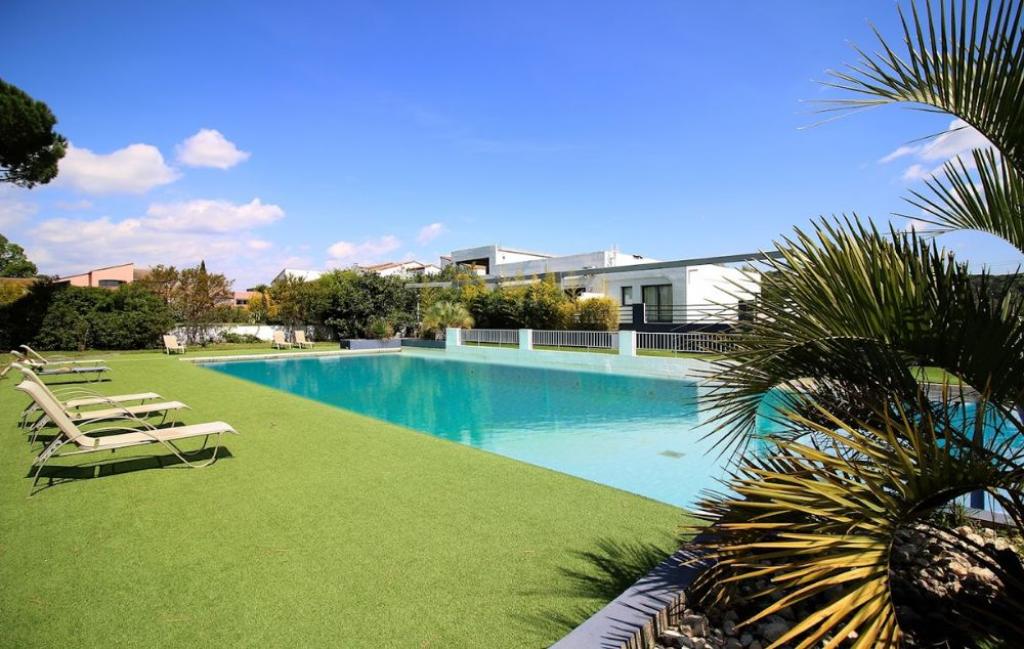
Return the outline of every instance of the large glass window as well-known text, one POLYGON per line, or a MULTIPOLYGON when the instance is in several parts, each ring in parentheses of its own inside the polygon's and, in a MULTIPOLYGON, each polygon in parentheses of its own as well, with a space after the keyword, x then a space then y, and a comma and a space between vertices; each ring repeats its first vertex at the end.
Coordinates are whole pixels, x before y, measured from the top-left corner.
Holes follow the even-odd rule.
POLYGON ((633 286, 622 286, 621 289, 621 299, 620 304, 623 306, 633 305, 633 286))
POLYGON ((98 286, 102 288, 116 288, 125 283, 124 281, 113 279, 102 279, 98 281, 98 286))
POLYGON ((642 287, 642 292, 643 302, 646 306, 647 321, 652 322, 672 322, 672 288, 671 284, 663 284, 661 285, 648 285, 642 287))

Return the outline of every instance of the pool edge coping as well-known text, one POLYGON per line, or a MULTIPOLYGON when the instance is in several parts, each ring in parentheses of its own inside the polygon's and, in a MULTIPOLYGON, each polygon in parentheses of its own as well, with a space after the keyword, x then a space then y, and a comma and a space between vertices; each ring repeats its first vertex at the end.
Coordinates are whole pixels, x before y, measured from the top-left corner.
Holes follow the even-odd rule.
POLYGON ((189 357, 181 357, 178 361, 194 363, 225 362, 259 360, 277 360, 291 358, 309 358, 343 356, 352 356, 401 353, 401 348, 382 348, 380 349, 350 350, 334 350, 299 352, 289 352, 254 354, 240 354, 236 355, 230 354, 215 356, 189 357))

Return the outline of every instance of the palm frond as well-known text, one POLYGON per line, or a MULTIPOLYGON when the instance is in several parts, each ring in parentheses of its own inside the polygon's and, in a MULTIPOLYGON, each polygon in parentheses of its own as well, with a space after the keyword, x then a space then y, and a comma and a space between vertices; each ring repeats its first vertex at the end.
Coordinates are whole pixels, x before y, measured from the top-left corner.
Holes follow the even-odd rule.
MULTIPOLYGON (((930 407, 908 409, 903 401, 892 401, 875 412, 877 424, 846 421, 811 402, 807 405, 818 414, 814 419, 791 413, 792 425, 817 433, 818 445, 792 440, 777 440, 769 455, 745 457, 733 470, 729 494, 707 494, 699 505, 698 515, 708 523, 702 542, 716 563, 697 578, 696 591, 707 604, 730 600, 736 583, 770 580, 768 586, 754 595, 764 606, 743 623, 748 625, 799 603, 812 611, 771 646, 791 643, 798 647, 833 646, 856 631, 855 647, 897 647, 902 635, 890 585, 891 554, 895 536, 956 496, 976 489, 1001 490, 1019 488, 1024 468, 990 461, 999 444, 992 432, 977 445, 960 443, 952 428, 965 432, 986 419, 986 401, 979 402, 973 420, 951 419, 948 414, 935 417, 930 407)), ((953 609, 950 614, 979 634, 997 630, 1002 637, 1024 639, 1024 584, 1014 566, 1009 570, 986 548, 973 548, 974 560, 997 573, 1007 590, 1005 598, 984 611, 953 609)), ((942 413, 957 409, 948 399, 942 413)), ((1017 521, 1024 512, 1017 506, 1013 512, 1017 521)))
POLYGON ((932 178, 925 181, 930 195, 913 190, 908 201, 926 214, 925 218, 902 214, 909 218, 916 218, 946 229, 972 229, 990 233, 1006 240, 1024 253, 1024 177, 990 150, 979 150, 972 153, 977 171, 977 181, 968 165, 959 157, 946 163, 943 168, 943 180, 932 178))
POLYGON ((1024 171, 1024 57, 1023 3, 1012 0, 994 0, 974 2, 951 0, 946 2, 923 2, 923 14, 916 2, 910 2, 910 17, 899 7, 905 51, 902 55, 875 29, 880 50, 873 54, 856 47, 860 60, 839 71, 829 71, 834 80, 824 84, 858 96, 826 101, 832 110, 847 110, 899 102, 915 103, 927 109, 956 115, 976 129, 994 145, 1018 172, 1024 171))
POLYGON ((772 402, 792 411, 794 395, 810 393, 830 409, 862 417, 857 404, 876 404, 894 394, 906 401, 917 401, 923 389, 914 373, 915 367, 938 366, 979 390, 989 390, 993 401, 1008 408, 1024 402, 1024 298, 1007 283, 998 289, 985 274, 974 278, 965 265, 955 263, 944 250, 909 234, 893 230, 885 235, 853 217, 838 221, 820 220, 809 233, 799 230, 777 246, 782 258, 768 262, 771 270, 764 273, 754 319, 735 336, 735 347, 708 376, 717 385, 708 402, 717 413, 714 434, 723 448, 741 449, 757 432, 758 419, 772 402))

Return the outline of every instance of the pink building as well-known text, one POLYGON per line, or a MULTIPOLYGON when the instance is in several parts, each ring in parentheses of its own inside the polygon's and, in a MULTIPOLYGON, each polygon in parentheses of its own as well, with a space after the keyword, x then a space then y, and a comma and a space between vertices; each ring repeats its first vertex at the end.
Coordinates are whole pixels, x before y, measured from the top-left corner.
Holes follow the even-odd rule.
POLYGON ((116 288, 120 285, 130 283, 146 275, 147 269, 136 269, 134 263, 117 265, 101 268, 59 278, 56 282, 66 282, 73 286, 86 287, 116 288))

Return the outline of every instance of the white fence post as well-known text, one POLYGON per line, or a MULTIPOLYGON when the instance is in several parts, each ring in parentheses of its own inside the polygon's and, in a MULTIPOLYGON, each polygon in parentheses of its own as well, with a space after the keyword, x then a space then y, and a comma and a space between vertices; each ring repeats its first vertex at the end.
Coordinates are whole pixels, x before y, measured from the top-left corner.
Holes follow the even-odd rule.
POLYGON ((636 331, 632 330, 620 330, 617 335, 618 341, 618 354, 621 356, 636 356, 637 343, 636 338, 636 331))
POLYGON ((459 346, 462 344, 461 335, 461 328, 446 328, 446 335, 445 342, 446 348, 450 348, 459 346))
POLYGON ((519 349, 529 351, 533 349, 533 338, 531 329, 519 329, 518 334, 519 349))

